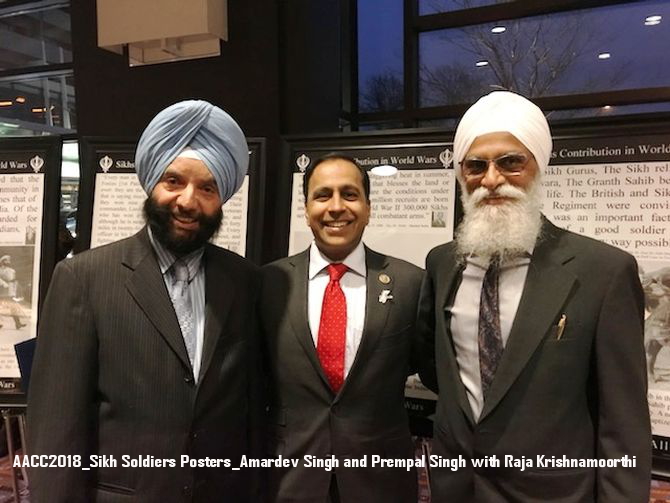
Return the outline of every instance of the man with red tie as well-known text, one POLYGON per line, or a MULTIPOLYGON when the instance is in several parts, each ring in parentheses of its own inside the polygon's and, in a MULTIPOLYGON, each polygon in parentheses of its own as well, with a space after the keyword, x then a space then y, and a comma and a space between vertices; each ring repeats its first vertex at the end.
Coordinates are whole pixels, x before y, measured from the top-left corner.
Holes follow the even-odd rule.
POLYGON ((404 401, 404 383, 411 370, 416 310, 423 272, 417 267, 401 260, 379 254, 364 246, 361 239, 370 217, 370 182, 367 172, 351 158, 331 153, 307 167, 304 178, 305 216, 315 240, 306 251, 264 266, 261 300, 262 325, 269 376, 269 456, 288 458, 294 462, 290 467, 273 468, 270 477, 270 500, 278 502, 382 502, 415 503, 417 499, 416 471, 403 468, 372 466, 372 455, 391 460, 414 458, 404 401), (367 461, 367 467, 345 467, 346 459, 367 461))

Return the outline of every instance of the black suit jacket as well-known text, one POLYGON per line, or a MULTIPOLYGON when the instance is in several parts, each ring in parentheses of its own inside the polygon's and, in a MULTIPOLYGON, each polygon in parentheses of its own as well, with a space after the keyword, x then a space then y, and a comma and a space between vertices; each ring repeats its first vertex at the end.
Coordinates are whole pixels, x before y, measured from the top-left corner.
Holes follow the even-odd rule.
POLYGON ((651 443, 643 346, 643 298, 635 261, 629 254, 600 242, 559 229, 545 220, 540 241, 534 250, 522 296, 505 350, 478 422, 474 420, 459 373, 445 308, 453 301, 461 273, 453 242, 433 249, 427 259, 427 275, 422 292, 421 308, 423 352, 420 374, 424 383, 439 394, 434 427, 433 453, 446 457, 482 458, 495 454, 501 461, 501 468, 466 468, 453 472, 446 468, 431 469, 432 491, 437 501, 486 502, 525 501, 635 503, 649 501, 651 443), (637 468, 564 468, 538 467, 537 456, 574 458, 620 458, 626 455, 636 458, 637 468), (531 458, 534 467, 523 470, 504 466, 504 455, 531 458), (565 331, 558 340, 558 323, 562 315, 566 316, 565 331))
POLYGON ((254 309, 258 277, 256 267, 235 254, 208 244, 204 256, 206 298, 204 347, 199 382, 195 383, 180 328, 145 228, 133 237, 86 252, 57 264, 40 320, 38 341, 29 394, 28 415, 29 448, 32 454, 78 455, 87 466, 89 455, 112 455, 119 465, 85 471, 78 468, 43 468, 30 470, 31 502, 83 502, 256 501, 251 495, 250 471, 181 466, 181 455, 197 458, 230 458, 233 466, 255 446, 259 405, 254 402, 258 369, 254 336, 254 309), (176 460, 176 468, 123 467, 123 455, 135 460, 159 459, 176 460))
POLYGON ((326 502, 332 474, 322 469, 304 467, 303 456, 308 455, 324 458, 334 455, 341 463, 336 475, 342 503, 359 502, 416 502, 416 471, 399 468, 343 468, 344 458, 358 459, 375 454, 387 458, 413 458, 414 454, 404 403, 404 384, 410 369, 418 298, 423 271, 402 260, 387 257, 366 249, 367 283, 366 313, 364 331, 353 365, 340 392, 334 395, 319 362, 308 322, 307 294, 309 250, 266 266, 262 270, 262 329, 269 373, 270 417, 270 454, 301 460, 298 468, 271 470, 269 491, 272 501, 295 502, 326 502), (383 303, 378 300, 382 290, 390 290, 393 299, 383 303), (382 273, 390 278, 388 285, 379 281, 382 273))

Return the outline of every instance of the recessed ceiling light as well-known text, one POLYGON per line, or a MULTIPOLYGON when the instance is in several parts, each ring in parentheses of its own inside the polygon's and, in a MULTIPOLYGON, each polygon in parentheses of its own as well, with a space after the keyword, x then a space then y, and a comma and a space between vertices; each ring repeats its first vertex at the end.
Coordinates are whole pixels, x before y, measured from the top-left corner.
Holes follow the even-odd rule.
POLYGON ((22 96, 17 96, 15 100, 18 103, 22 104, 26 102, 26 98, 22 96))
POLYGON ((478 67, 482 67, 490 65, 489 64, 489 62, 485 60, 481 60, 481 61, 476 62, 476 66, 478 67))
POLYGON ((598 59, 605 60, 605 59, 609 59, 611 56, 611 54, 607 52, 602 53, 598 54, 598 59))
POLYGON ((496 26, 491 29, 491 32, 497 34, 502 33, 506 31, 506 27, 502 26, 496 26))
POLYGON ((40 107, 36 107, 31 109, 31 111, 34 113, 42 113, 46 111, 46 108, 40 107))
POLYGON ((381 165, 373 167, 370 171, 371 173, 377 176, 392 176, 396 174, 398 170, 395 166, 389 165, 381 165))
POLYGON ((13 104, 13 102, 9 100, 4 100, 6 101, 0 101, 0 107, 5 107, 12 106, 13 104))
POLYGON ((648 23, 658 24, 662 20, 662 16, 660 15, 651 15, 645 18, 645 24, 648 23))
POLYGON ((607 105, 603 106, 603 109, 606 110, 610 110, 611 108, 611 106, 610 105, 607 105))

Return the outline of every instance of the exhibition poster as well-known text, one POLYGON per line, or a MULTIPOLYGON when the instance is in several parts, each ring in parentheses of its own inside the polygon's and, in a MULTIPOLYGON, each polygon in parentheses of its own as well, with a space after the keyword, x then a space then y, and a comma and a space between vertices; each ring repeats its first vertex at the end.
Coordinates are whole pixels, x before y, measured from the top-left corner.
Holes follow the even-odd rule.
MULTIPOLYGON (((668 135, 629 136, 619 137, 556 141, 550 166, 543 175, 544 213, 556 225, 610 244, 631 253, 637 260, 645 297, 645 345, 649 383, 648 398, 652 422, 652 433, 658 437, 670 437, 670 140, 668 135)), ((656 450, 670 455, 668 441, 655 438, 656 450)))
POLYGON ((0 151, 0 393, 20 392, 19 383, 20 374, 13 345, 36 336, 42 240, 42 223, 47 161, 43 153, 20 151, 0 151))
MULTIPOLYGON (((374 250, 403 259, 423 267, 427 253, 435 246, 450 241, 453 235, 455 196, 455 178, 451 163, 452 154, 445 144, 439 145, 426 145, 383 146, 346 150, 347 155, 355 158, 360 165, 369 170, 377 166, 390 165, 399 169, 394 175, 380 176, 370 171, 371 191, 371 217, 363 237, 365 244, 374 250)), ((288 254, 292 255, 305 249, 312 242, 312 234, 305 221, 302 183, 304 171, 310 163, 325 153, 315 151, 296 151, 293 161, 291 212, 288 254)))
MULTIPOLYGON (((96 247, 131 236, 141 229, 145 224, 142 207, 147 196, 141 186, 135 173, 134 162, 134 151, 130 149, 123 151, 117 150, 106 152, 102 149, 97 152, 95 163, 95 177, 93 195, 90 248, 96 247)), ((214 244, 232 251, 242 256, 247 253, 247 237, 249 198, 249 175, 246 175, 242 186, 234 196, 223 205, 223 221, 221 227, 213 240, 214 244)), ((255 150, 252 149, 250 163, 252 165, 255 150)))

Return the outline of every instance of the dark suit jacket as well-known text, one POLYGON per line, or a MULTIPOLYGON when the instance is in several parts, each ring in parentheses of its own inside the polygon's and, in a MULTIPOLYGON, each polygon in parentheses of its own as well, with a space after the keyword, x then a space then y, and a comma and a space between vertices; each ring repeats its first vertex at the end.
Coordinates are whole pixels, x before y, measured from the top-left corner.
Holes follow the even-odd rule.
POLYGON ((272 470, 269 491, 272 501, 319 503, 327 500, 331 474, 322 469, 304 467, 303 456, 310 455, 325 458, 333 455, 341 462, 336 477, 342 502, 416 502, 416 471, 399 468, 343 468, 344 458, 361 458, 375 454, 387 458, 414 458, 414 453, 404 403, 404 383, 409 372, 418 298, 423 271, 416 266, 366 249, 367 281, 366 315, 363 336, 352 367, 340 392, 334 395, 321 368, 308 323, 307 291, 309 250, 266 266, 262 270, 262 328, 269 372, 270 416, 270 454, 301 460, 299 468, 272 470), (378 300, 383 289, 389 289, 394 298, 383 304, 378 300), (379 278, 382 272, 392 279, 384 285, 379 278))
POLYGON ((114 456, 119 465, 85 471, 78 468, 47 468, 30 470, 31 502, 85 502, 256 501, 248 495, 250 470, 180 467, 181 456, 229 458, 236 467, 242 454, 249 454, 255 438, 252 429, 259 415, 252 395, 257 373, 254 333, 254 308, 258 277, 257 269, 241 257, 209 244, 204 253, 206 300, 204 347, 199 382, 195 383, 180 328, 145 228, 133 237, 86 252, 57 264, 40 320, 38 341, 29 395, 28 424, 30 454, 80 455, 85 466, 90 454, 114 456), (176 460, 175 468, 122 468, 124 454, 132 459, 149 458, 176 460))
POLYGON ((643 347, 643 298, 635 261, 629 254, 600 242, 559 229, 545 220, 541 240, 535 248, 512 330, 479 421, 474 422, 453 349, 445 307, 452 303, 461 277, 453 242, 433 249, 427 259, 427 275, 421 299, 423 352, 420 374, 424 383, 439 394, 434 427, 433 453, 446 457, 482 458, 494 454, 501 460, 501 468, 432 469, 431 485, 437 501, 473 502, 477 503, 523 501, 635 503, 649 501, 651 444, 643 347), (635 455, 638 468, 537 468, 537 455, 576 458, 618 458, 635 455), (534 468, 523 470, 504 467, 504 455, 531 457, 534 468), (557 323, 566 314, 565 332, 557 340, 557 323))

